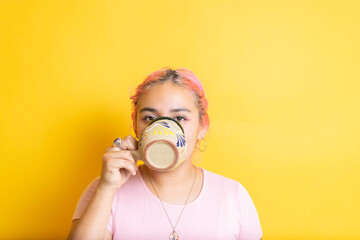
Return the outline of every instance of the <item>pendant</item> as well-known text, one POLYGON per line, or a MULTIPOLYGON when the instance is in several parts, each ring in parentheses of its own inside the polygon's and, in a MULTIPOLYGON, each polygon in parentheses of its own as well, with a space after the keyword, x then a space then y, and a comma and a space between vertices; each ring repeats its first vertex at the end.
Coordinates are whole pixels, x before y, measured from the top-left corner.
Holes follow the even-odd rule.
POLYGON ((169 240, 179 240, 179 238, 178 234, 174 231, 170 234, 169 240))

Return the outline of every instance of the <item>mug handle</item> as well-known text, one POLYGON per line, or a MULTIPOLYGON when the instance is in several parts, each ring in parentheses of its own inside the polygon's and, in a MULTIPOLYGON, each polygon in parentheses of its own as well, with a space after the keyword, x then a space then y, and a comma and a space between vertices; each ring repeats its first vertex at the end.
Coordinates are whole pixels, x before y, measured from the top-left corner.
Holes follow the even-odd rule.
POLYGON ((139 152, 137 151, 129 151, 131 152, 133 157, 135 160, 135 161, 139 160, 143 160, 142 159, 139 152))

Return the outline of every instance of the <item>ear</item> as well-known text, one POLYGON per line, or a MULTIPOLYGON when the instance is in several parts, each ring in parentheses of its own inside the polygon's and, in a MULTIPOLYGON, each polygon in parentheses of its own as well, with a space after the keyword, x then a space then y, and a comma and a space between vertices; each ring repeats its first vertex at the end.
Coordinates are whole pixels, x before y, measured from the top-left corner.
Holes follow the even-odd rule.
POLYGON ((200 140, 204 138, 207 132, 208 128, 209 127, 201 127, 199 132, 198 135, 198 140, 200 140))

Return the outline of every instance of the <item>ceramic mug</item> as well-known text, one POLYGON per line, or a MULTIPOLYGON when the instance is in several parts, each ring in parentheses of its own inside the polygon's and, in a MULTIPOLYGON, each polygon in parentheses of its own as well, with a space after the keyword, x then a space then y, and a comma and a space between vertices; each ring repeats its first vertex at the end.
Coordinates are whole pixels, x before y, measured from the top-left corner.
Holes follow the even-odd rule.
POLYGON ((141 160, 150 168, 156 171, 166 171, 175 169, 178 166, 184 161, 186 154, 186 142, 183 128, 179 122, 172 118, 168 117, 159 117, 150 122, 146 129, 145 129, 138 142, 138 151, 131 151, 131 152, 135 160, 141 160))

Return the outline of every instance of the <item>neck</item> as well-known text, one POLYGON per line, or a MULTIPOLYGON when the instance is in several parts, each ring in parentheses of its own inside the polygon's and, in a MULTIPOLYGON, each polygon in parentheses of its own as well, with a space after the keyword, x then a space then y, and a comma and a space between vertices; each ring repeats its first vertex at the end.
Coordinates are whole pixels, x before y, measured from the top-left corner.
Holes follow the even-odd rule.
POLYGON ((193 181, 195 174, 196 168, 191 161, 186 161, 174 170, 164 172, 160 172, 152 170, 145 165, 143 165, 144 169, 146 172, 145 174, 147 178, 149 178, 157 189, 161 189, 163 190, 176 188, 180 189, 184 187, 188 188, 189 183, 193 181))
POLYGON ((200 193, 202 188, 203 182, 203 175, 201 170, 192 164, 191 160, 187 161, 185 159, 185 162, 175 169, 167 172, 160 172, 154 171, 150 169, 145 165, 140 166, 140 171, 143 179, 149 190, 162 201, 172 204, 179 205, 184 205, 186 199, 188 199, 187 203, 194 201, 200 193))

